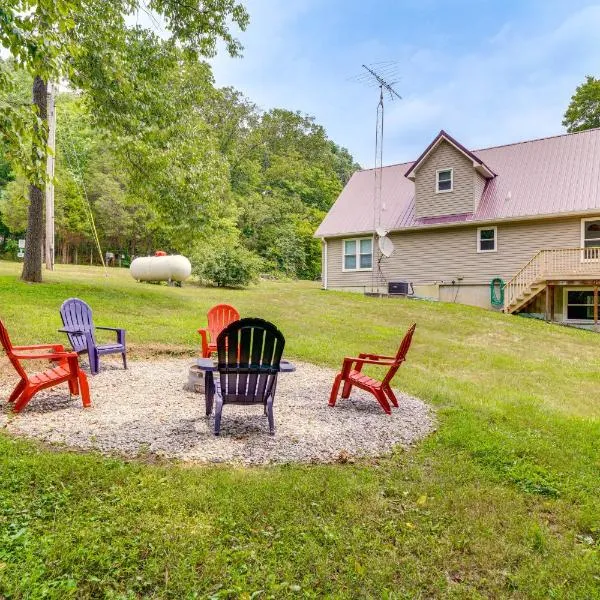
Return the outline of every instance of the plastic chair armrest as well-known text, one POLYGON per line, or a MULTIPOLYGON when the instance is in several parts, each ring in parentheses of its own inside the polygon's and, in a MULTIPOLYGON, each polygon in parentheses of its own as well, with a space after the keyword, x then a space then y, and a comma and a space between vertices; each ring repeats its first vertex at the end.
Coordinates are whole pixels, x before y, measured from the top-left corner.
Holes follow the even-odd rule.
POLYGON ((24 350, 52 349, 56 352, 64 352, 64 345, 60 344, 43 344, 41 345, 19 346, 13 346, 13 350, 19 351, 24 350))
POLYGON ((217 370, 217 366, 215 362, 212 358, 198 358, 196 364, 201 370, 206 371, 212 372, 217 370))
POLYGON ((51 352, 53 353, 39 354, 25 354, 13 353, 13 356, 18 359, 31 360, 57 360, 73 358, 77 358, 77 354, 74 352, 51 352))
POLYGON ((202 328, 198 329, 198 331, 202 339, 202 351, 203 355, 208 353, 209 339, 209 333, 207 328, 202 328))
POLYGON ((374 360, 366 358, 354 357, 344 357, 344 364, 352 365, 354 363, 358 364, 356 365, 370 364, 382 366, 391 366, 395 364, 395 360, 374 360))
POLYGON ((125 336, 126 330, 122 328, 109 327, 101 326, 97 326, 94 328, 102 330, 112 331, 116 332, 117 338, 117 343, 122 344, 120 345, 125 345, 125 336))
POLYGON ((396 358, 395 356, 391 356, 372 354, 362 353, 358 355, 360 359, 384 360, 395 360, 396 358))

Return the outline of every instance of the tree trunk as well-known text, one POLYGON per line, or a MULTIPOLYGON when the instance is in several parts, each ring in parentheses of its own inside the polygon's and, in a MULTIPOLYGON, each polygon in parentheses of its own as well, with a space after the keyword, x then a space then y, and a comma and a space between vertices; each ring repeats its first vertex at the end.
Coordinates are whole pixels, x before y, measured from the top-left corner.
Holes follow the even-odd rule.
MULTIPOLYGON (((21 278, 26 281, 37 282, 42 282, 42 244, 44 227, 43 216, 43 209, 45 196, 44 190, 32 183, 29 187, 29 199, 28 220, 23 269, 21 278)), ((38 76, 36 76, 33 83, 33 103, 38 109, 40 117, 45 124, 47 120, 47 83, 38 76)))

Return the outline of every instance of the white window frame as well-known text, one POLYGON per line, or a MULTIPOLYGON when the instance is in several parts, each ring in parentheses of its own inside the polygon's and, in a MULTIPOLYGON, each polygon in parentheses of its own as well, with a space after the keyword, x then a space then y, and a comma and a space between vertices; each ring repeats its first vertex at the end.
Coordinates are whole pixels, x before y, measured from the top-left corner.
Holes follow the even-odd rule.
POLYGON ((435 190, 436 194, 448 193, 453 191, 453 181, 454 183, 453 174, 453 168, 444 168, 436 170, 435 190), (447 172, 450 171, 450 189, 446 190, 439 190, 439 174, 443 172, 447 172))
POLYGON ((493 253, 497 252, 498 246, 498 233, 497 226, 487 226, 485 227, 479 227, 477 230, 477 253, 493 253), (486 250, 481 248, 481 230, 494 230, 494 248, 486 250))
MULTIPOLYGON (((584 286, 582 287, 563 287, 563 318, 564 322, 572 323, 587 324, 594 324, 593 315, 591 319, 568 319, 568 291, 593 291, 594 288, 589 286, 584 286)), ((588 306, 586 305, 580 305, 583 306, 588 306)))
POLYGON ((372 237, 358 237, 356 238, 346 238, 342 240, 342 272, 372 271, 373 269, 374 252, 373 239, 372 237), (360 242, 363 240, 369 240, 371 243, 371 267, 365 268, 360 268, 360 242), (354 241, 356 245, 355 253, 356 263, 356 268, 345 268, 345 259, 346 255, 345 250, 345 246, 346 242, 351 242, 354 241))
POLYGON ((580 247, 582 248, 581 255, 581 262, 598 262, 600 259, 600 234, 598 238, 599 244, 597 252, 595 252, 596 256, 594 257, 590 257, 586 256, 585 241, 585 231, 586 223, 592 221, 600 221, 600 216, 596 217, 585 218, 581 219, 581 226, 580 247))

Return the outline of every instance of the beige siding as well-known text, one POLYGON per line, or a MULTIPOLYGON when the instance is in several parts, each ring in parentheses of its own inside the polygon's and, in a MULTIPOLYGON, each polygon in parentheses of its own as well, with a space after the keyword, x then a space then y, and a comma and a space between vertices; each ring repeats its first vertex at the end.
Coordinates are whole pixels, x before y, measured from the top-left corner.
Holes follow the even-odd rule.
POLYGON ((474 212, 474 170, 472 161, 450 144, 443 140, 431 153, 415 173, 415 211, 416 217, 428 217, 457 214, 470 213, 474 212), (436 193, 436 170, 453 168, 453 192, 436 193))
POLYGON ((332 289, 341 288, 354 288, 358 290, 371 285, 372 279, 372 271, 363 271, 343 272, 343 239, 357 239, 355 238, 336 238, 327 240, 327 249, 328 265, 327 270, 328 288, 332 289))
MULTIPOLYGON (((461 278, 461 284, 488 284, 493 277, 500 277, 508 281, 540 248, 579 247, 581 220, 577 218, 562 219, 502 224, 497 224, 497 253, 477 253, 477 226, 471 225, 460 227, 407 231, 389 234, 395 245, 395 252, 389 259, 383 258, 381 266, 386 281, 407 280, 423 284, 436 282, 448 284, 461 278)), ((358 288, 371 286, 372 272, 342 272, 342 238, 328 239, 328 288, 358 288)))

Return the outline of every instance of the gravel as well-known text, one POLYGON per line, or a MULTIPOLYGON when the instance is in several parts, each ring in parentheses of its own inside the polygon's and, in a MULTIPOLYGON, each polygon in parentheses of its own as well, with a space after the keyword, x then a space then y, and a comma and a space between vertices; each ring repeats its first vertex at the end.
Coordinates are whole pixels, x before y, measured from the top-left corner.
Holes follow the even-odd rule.
MULTIPOLYGON (((297 372, 280 375, 274 405, 276 433, 269 436, 267 419, 261 405, 246 406, 224 405, 220 437, 213 435, 214 418, 205 416, 204 394, 185 390, 189 368, 194 362, 189 359, 132 362, 127 371, 103 357, 102 370, 96 377, 89 377, 93 407, 84 410, 79 397, 70 398, 65 385, 38 393, 19 415, 12 415, 5 399, 0 406, 0 425, 12 434, 76 448, 134 457, 152 455, 204 463, 220 462, 250 464, 347 461, 357 457, 379 456, 389 453, 396 444, 406 447, 430 433, 435 425, 431 409, 421 400, 396 392, 400 406, 387 416, 372 396, 354 388, 350 400, 340 400, 333 409, 327 403, 335 371, 296 361, 297 372)), ((0 385, 0 398, 7 399, 14 382, 2 381, 0 385)))

